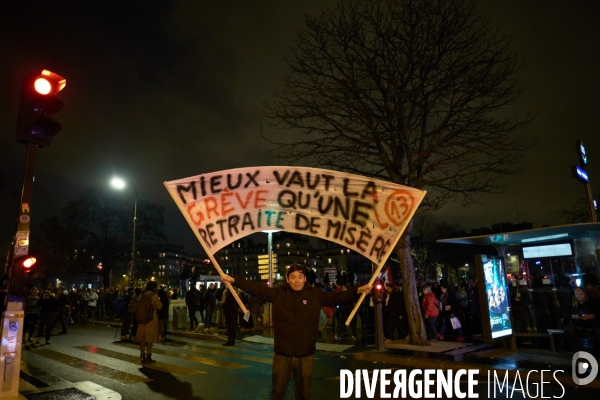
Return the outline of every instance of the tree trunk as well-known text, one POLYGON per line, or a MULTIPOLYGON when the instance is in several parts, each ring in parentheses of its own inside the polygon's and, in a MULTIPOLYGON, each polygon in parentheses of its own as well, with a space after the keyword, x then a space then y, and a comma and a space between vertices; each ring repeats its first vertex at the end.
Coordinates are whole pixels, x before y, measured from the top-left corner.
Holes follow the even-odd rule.
POLYGON ((400 262, 402 273, 404 298, 407 311, 407 322, 410 334, 410 344, 426 346, 431 344, 428 341, 425 327, 423 321, 418 295, 413 262, 411 254, 411 245, 410 238, 413 226, 413 221, 411 220, 403 234, 399 240, 396 249, 397 255, 400 262))

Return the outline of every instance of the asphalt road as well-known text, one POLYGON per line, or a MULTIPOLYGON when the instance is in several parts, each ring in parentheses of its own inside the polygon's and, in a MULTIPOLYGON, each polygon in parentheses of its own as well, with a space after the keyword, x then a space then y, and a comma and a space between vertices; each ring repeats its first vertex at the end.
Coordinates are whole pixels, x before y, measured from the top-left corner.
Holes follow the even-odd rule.
MULTIPOLYGON (((21 371, 35 384, 50 387, 64 387, 71 383, 90 381, 119 393, 125 400, 182 399, 206 400, 231 399, 265 400, 270 398, 270 378, 273 351, 270 346, 239 343, 234 347, 222 347, 220 342, 182 338, 171 336, 169 341, 155 345, 154 354, 157 363, 142 367, 139 361, 139 347, 133 343, 117 341, 114 328, 99 324, 83 326, 71 325, 69 335, 53 336, 50 344, 33 345, 24 348, 21 371)), ((389 369, 394 373, 397 369, 389 365, 348 359, 338 354, 318 354, 312 384, 312 399, 338 399, 343 394, 340 384, 340 370, 367 370, 369 379, 373 379, 374 370, 389 369)), ((477 377, 479 383, 473 390, 482 398, 542 398, 540 382, 527 382, 523 374, 521 386, 525 389, 521 392, 519 382, 510 382, 501 393, 497 386, 495 397, 485 375, 477 377)), ((543 397, 571 399, 595 398, 599 393, 581 388, 564 388, 555 384, 544 384, 543 397)), ((351 399, 381 398, 380 387, 381 380, 378 375, 373 397, 369 396, 362 380, 360 396, 356 397, 356 390, 349 391, 347 385, 343 390, 349 393, 351 399)), ((460 391, 468 392, 468 377, 461 377, 460 391)), ((286 398, 293 399, 293 387, 291 383, 286 398)), ((394 387, 393 377, 386 393, 392 394, 394 387)), ((423 375, 418 375, 415 380, 423 384, 423 375)), ((421 398, 407 393, 406 398, 421 398)), ((411 370, 406 370, 407 378, 411 370)))

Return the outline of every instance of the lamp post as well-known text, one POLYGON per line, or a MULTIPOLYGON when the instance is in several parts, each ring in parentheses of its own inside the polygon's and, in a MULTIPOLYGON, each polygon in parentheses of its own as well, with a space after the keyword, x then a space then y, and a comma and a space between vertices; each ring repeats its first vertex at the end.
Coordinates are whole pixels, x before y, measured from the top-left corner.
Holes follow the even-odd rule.
MULTIPOLYGON (((272 236, 274 232, 279 232, 279 230, 264 230, 263 232, 268 234, 268 282, 269 288, 273 288, 273 265, 272 260, 273 256, 272 249, 272 236)), ((268 325, 272 327, 272 310, 271 303, 267 303, 269 304, 269 312, 268 317, 269 321, 268 325)))
POLYGON ((137 209, 137 205, 138 195, 136 187, 130 182, 117 177, 114 177, 111 181, 111 185, 115 188, 121 190, 128 184, 134 189, 135 197, 134 206, 133 227, 132 250, 132 254, 131 267, 129 272, 130 280, 129 285, 134 287, 135 281, 135 270, 136 248, 136 227, 137 209))

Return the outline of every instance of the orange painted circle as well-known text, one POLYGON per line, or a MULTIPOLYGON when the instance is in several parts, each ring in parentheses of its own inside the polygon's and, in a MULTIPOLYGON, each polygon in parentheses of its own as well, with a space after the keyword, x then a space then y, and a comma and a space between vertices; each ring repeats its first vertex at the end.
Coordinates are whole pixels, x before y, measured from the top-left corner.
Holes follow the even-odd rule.
POLYGON ((404 190, 397 190, 389 195, 386 201, 384 210, 386 216, 392 225, 399 227, 407 218, 413 208, 414 200, 410 193, 404 190))

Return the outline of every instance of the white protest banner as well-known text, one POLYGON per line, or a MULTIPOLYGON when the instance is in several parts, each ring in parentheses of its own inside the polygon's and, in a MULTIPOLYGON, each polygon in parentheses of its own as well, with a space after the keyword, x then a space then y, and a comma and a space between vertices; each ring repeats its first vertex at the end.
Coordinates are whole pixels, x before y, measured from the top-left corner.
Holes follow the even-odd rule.
POLYGON ((267 230, 280 230, 314 236, 334 242, 360 253, 378 265, 386 260, 425 195, 425 191, 366 177, 323 169, 289 166, 266 166, 224 170, 166 182, 164 184, 196 235, 209 254, 214 253, 231 243, 250 234, 267 230))

